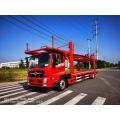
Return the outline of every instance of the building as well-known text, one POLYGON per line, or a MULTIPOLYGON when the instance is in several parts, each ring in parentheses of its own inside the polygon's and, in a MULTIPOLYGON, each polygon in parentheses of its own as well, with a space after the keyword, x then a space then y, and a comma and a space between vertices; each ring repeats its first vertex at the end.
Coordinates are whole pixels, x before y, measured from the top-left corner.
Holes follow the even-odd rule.
MULTIPOLYGON (((20 61, 10 61, 12 62, 8 62, 0 63, 0 68, 6 67, 13 68, 19 68, 20 61)), ((26 64, 25 59, 24 62, 23 60, 24 64, 26 64)))

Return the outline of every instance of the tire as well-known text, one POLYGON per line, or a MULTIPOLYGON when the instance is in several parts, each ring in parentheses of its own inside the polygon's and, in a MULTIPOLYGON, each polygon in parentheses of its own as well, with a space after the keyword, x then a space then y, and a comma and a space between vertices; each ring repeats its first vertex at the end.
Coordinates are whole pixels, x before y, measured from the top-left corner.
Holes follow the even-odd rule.
POLYGON ((27 85, 27 83, 24 83, 23 86, 24 89, 27 90, 31 89, 32 87, 27 85))
POLYGON ((67 84, 66 80, 62 77, 61 77, 57 86, 57 89, 60 91, 64 90, 67 86, 67 84))
POLYGON ((95 77, 95 75, 93 73, 91 78, 94 79, 95 77))

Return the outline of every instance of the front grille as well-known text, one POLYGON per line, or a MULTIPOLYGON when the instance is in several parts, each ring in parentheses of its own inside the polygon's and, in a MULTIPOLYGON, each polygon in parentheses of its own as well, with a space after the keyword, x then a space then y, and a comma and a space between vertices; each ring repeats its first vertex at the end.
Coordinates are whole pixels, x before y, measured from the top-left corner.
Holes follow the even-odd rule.
POLYGON ((29 77, 32 77, 39 78, 44 76, 44 71, 32 71, 30 72, 29 73, 29 77))

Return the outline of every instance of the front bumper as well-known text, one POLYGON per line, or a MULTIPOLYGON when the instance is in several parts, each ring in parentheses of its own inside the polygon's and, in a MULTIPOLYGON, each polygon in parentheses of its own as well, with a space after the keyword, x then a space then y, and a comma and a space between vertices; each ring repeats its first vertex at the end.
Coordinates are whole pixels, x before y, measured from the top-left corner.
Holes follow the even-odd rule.
POLYGON ((27 85, 30 86, 43 87, 53 87, 53 82, 51 78, 50 77, 46 77, 38 78, 28 77, 27 85))

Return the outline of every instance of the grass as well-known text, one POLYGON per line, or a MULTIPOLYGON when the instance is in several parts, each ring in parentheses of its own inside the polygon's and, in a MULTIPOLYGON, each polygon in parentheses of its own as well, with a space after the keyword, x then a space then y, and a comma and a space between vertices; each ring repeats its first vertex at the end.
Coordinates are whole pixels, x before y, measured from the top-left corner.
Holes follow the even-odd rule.
POLYGON ((0 82, 6 82, 13 81, 17 81, 26 80, 27 78, 27 69, 0 69, 0 82))

